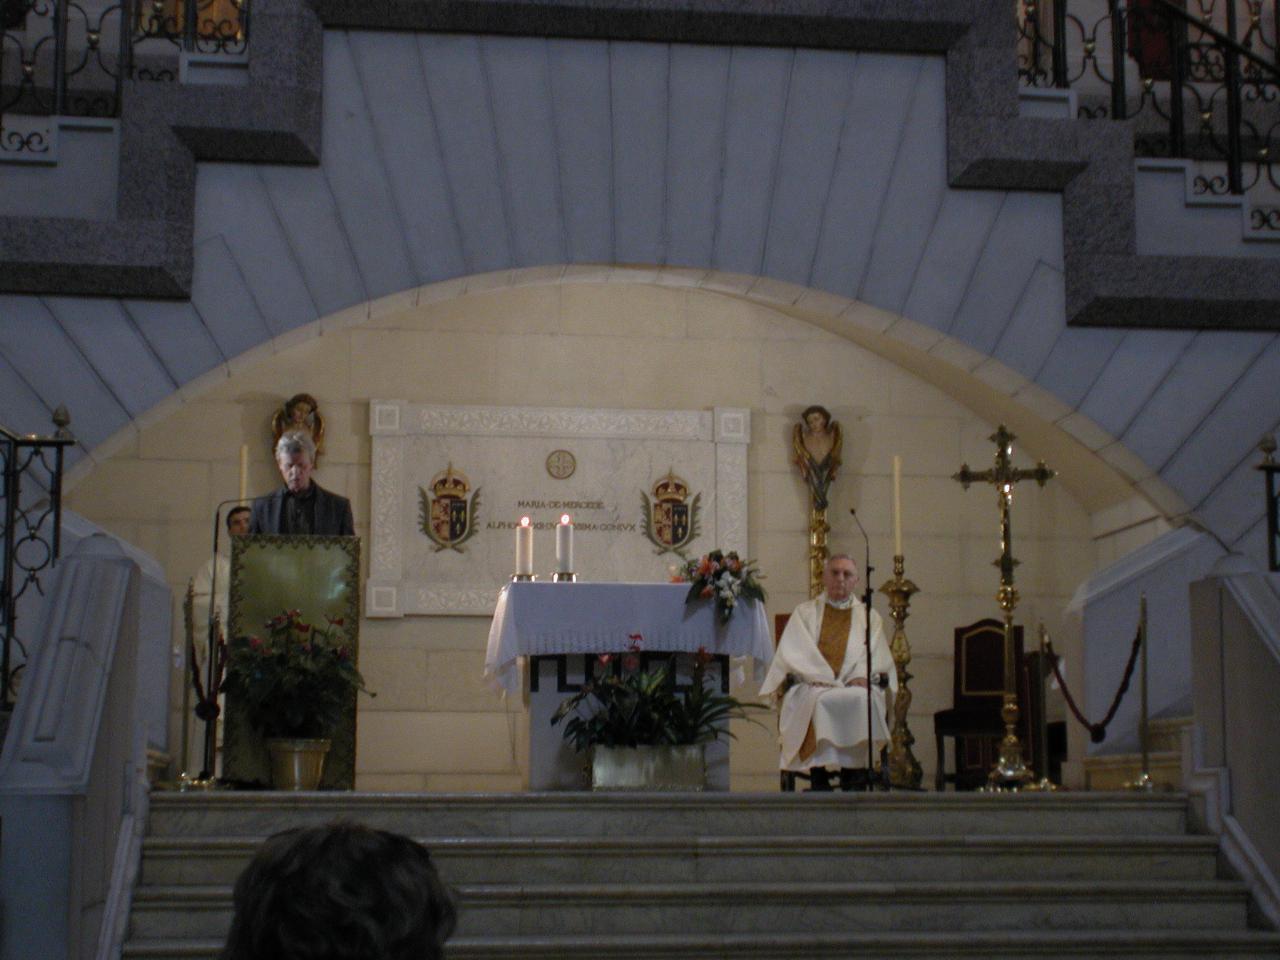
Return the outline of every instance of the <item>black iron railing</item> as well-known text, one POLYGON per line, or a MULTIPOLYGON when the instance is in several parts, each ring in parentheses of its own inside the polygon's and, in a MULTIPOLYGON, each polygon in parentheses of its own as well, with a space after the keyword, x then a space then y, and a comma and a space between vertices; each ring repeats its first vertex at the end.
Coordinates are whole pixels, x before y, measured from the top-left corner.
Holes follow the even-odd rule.
POLYGON ((0 466, 3 472, 3 490, 0 494, 0 629, 4 646, 0 655, 0 709, 11 709, 16 696, 19 678, 27 660, 27 649, 17 631, 17 603, 31 590, 43 595, 40 576, 56 562, 60 549, 62 477, 65 449, 76 441, 68 429, 70 419, 64 407, 59 407, 53 418, 56 430, 52 436, 18 435, 0 426, 0 466))
POLYGON ((1194 191, 1203 194, 1243 193, 1264 178, 1280 190, 1280 109, 1280 68, 1277 64, 1277 0, 1092 0, 1075 0, 1075 10, 1095 10, 1093 18, 1076 14, 1067 0, 1021 0, 1019 11, 1019 75, 1024 85, 1076 89, 1081 118, 1135 119, 1138 155, 1187 158, 1224 164, 1225 174, 1203 173, 1196 178, 1194 191))
MULTIPOLYGON (((118 117, 125 79, 177 81, 179 52, 207 54, 240 54, 247 51, 250 0, 0 0, 0 131, 5 115, 118 117)), ((28 133, 20 124, 0 134, 0 152, 44 152, 43 133, 28 133)))

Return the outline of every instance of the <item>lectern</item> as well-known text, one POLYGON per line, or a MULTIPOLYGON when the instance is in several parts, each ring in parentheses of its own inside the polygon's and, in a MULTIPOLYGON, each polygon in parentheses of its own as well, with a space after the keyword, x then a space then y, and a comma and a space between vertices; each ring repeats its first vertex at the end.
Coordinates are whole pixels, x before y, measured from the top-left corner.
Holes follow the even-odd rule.
MULTIPOLYGON (((266 634, 265 622, 285 610, 299 609, 304 621, 321 625, 340 619, 353 657, 358 664, 359 582, 360 539, 356 537, 253 535, 232 538, 228 644, 248 643, 250 636, 266 634)), ((233 696, 226 697, 223 752, 223 778, 241 786, 267 786, 270 782, 270 759, 263 739, 249 725, 233 696)), ((327 757, 321 789, 354 789, 355 769, 356 699, 354 693, 346 715, 333 735, 331 749, 327 757)))

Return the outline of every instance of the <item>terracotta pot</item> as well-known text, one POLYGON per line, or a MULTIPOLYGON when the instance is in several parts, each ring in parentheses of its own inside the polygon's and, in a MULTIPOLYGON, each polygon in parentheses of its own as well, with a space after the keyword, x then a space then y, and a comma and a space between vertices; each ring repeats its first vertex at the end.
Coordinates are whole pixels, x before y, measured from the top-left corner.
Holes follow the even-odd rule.
POLYGON ((600 746, 594 748, 592 766, 592 789, 599 791, 686 791, 701 792, 705 787, 704 744, 674 745, 608 748, 600 746))
POLYGON ((305 791, 318 789, 322 777, 325 758, 331 747, 331 739, 269 738, 266 742, 271 757, 272 781, 274 788, 280 790, 305 791))

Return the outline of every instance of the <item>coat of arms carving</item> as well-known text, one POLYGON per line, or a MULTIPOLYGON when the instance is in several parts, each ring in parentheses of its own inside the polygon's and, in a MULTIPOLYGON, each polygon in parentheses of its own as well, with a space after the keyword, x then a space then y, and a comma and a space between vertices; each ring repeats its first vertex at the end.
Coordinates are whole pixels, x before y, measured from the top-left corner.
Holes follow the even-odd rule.
POLYGON ((462 545, 478 531, 478 512, 480 504, 480 490, 478 486, 472 491, 467 477, 450 464, 431 479, 430 491, 419 486, 419 521, 422 532, 434 543, 433 549, 436 553, 449 549, 465 554, 462 545))
POLYGON ((642 522, 645 535, 657 548, 656 555, 672 552, 681 555, 684 548, 699 536, 701 492, 689 497, 690 491, 687 482, 670 471, 656 482, 652 489, 652 498, 642 490, 643 515, 642 522))

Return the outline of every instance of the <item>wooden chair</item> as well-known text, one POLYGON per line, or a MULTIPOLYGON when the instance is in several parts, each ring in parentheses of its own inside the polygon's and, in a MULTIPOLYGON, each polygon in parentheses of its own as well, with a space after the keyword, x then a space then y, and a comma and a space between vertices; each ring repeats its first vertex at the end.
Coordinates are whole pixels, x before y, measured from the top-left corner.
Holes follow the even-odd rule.
MULTIPOLYGON (((954 669, 953 708, 935 713, 934 719, 937 759, 935 788, 942 792, 947 782, 953 782, 957 790, 974 789, 986 782, 988 772, 995 763, 1004 728, 1001 712, 1003 701, 1003 662, 1004 626, 999 620, 985 619, 966 627, 956 628, 954 638, 954 669), (945 764, 945 738, 954 738, 957 772, 947 774, 945 764)), ((1027 745, 1028 714, 1023 651, 1022 627, 1014 626, 1015 663, 1019 664, 1017 687, 1020 710, 1020 736, 1027 745)))

